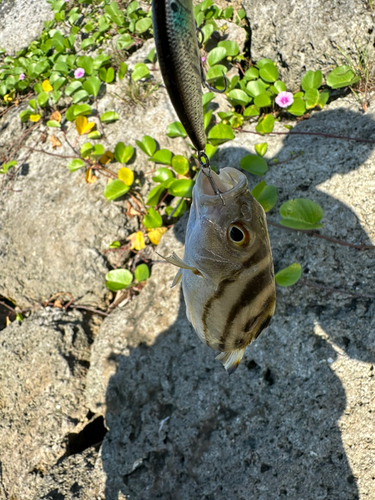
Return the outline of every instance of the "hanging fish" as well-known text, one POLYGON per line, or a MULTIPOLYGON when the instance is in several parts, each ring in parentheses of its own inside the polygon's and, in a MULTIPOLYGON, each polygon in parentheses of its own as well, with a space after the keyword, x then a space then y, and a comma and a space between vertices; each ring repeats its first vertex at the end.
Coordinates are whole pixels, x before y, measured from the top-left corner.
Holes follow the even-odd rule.
POLYGON ((204 150, 206 143, 203 114, 202 99, 202 74, 200 58, 192 0, 153 0, 152 7, 154 35, 161 72, 170 98, 180 120, 192 142, 199 152, 204 150))
POLYGON ((220 352, 216 359, 220 360, 229 374, 235 371, 242 358, 246 348, 268 325, 274 313, 276 301, 275 283, 272 257, 265 215, 262 207, 249 192, 246 176, 235 168, 225 167, 218 174, 211 172, 225 202, 225 206, 214 191, 208 178, 200 170, 193 191, 193 200, 186 232, 185 249, 183 260, 175 254, 165 260, 180 267, 172 285, 177 284, 182 277, 182 285, 188 318, 201 340, 210 347, 220 352))

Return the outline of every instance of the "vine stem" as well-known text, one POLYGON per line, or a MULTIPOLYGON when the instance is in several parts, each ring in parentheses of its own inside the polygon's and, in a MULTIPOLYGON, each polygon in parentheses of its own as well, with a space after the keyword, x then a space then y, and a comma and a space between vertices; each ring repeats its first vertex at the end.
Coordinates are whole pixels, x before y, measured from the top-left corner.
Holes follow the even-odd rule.
POLYGON ((315 283, 310 282, 302 280, 298 280, 298 284, 310 287, 324 290, 336 293, 344 294, 356 297, 368 299, 375 299, 375 295, 370 295, 360 294, 343 290, 329 287, 315 283))
MULTIPOLYGON (((347 136, 342 136, 331 134, 317 132, 299 131, 291 131, 287 132, 271 132, 266 135, 300 135, 317 136, 327 138, 332 138, 350 141, 361 142, 372 144, 375 144, 375 140, 358 138, 347 136)), ((237 130, 241 131, 239 132, 247 133, 264 137, 264 134, 254 131, 249 131, 241 128, 237 130)))
POLYGON ((42 149, 39 149, 33 148, 25 145, 20 147, 26 148, 34 152, 38 152, 46 154, 51 156, 63 158, 70 158, 77 159, 77 156, 62 155, 48 152, 42 149))
POLYGON ((375 245, 365 245, 361 244, 361 245, 354 244, 334 238, 320 234, 313 230, 304 230, 292 228, 287 227, 277 223, 271 221, 267 221, 268 224, 274 227, 285 229, 291 231, 295 231, 300 232, 319 238, 338 244, 345 246, 349 246, 358 250, 375 250, 375 245))

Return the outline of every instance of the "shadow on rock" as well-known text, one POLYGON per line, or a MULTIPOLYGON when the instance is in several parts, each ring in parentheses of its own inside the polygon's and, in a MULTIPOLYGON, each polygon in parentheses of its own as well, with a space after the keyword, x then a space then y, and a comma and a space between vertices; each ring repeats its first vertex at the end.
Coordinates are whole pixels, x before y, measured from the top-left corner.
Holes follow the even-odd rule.
MULTIPOLYGON (((108 383, 106 394, 106 422, 109 429, 102 446, 103 467, 107 475, 106 500, 118 500, 120 492, 132 499, 190 500, 194 499, 217 500, 232 498, 240 500, 303 499, 355 500, 359 498, 358 487, 346 454, 339 422, 351 398, 358 397, 355 385, 345 389, 342 380, 350 379, 354 360, 375 363, 374 303, 299 285, 287 289, 278 289, 278 304, 274 319, 267 331, 249 348, 237 372, 229 378, 210 349, 201 344, 185 316, 185 307, 181 296, 176 321, 149 345, 140 343, 126 355, 117 356, 117 370, 108 383)), ((281 162, 303 148, 304 155, 292 161, 269 168, 266 180, 279 188, 279 203, 294 197, 306 197, 320 203, 325 212, 325 234, 357 243, 370 243, 370 239, 345 200, 351 197, 356 209, 363 203, 370 211, 372 200, 362 200, 357 169, 364 169, 361 178, 366 183, 366 162, 370 159, 374 145, 324 138, 294 135, 283 140, 273 137, 268 140, 281 162)), ((360 285, 362 293, 370 293, 375 265, 374 252, 361 252, 302 234, 269 228, 276 270, 297 261, 303 265, 305 279, 350 290, 360 285)), ((295 125, 294 131, 317 131, 375 139, 375 122, 370 118, 344 108, 314 115, 310 120, 295 125)), ((252 146, 241 137, 241 144, 222 149, 215 165, 239 165, 239 158, 252 146)), ((359 420, 352 430, 352 436, 360 435, 363 424, 359 413, 359 420)), ((275 208, 268 218, 277 221, 275 208)), ((262 138, 252 137, 252 144, 262 142, 262 138)), ((361 461, 361 456, 351 456, 351 462, 361 461)), ((258 182, 252 177, 250 187, 258 182)), ((147 314, 154 315, 151 306, 147 314)))

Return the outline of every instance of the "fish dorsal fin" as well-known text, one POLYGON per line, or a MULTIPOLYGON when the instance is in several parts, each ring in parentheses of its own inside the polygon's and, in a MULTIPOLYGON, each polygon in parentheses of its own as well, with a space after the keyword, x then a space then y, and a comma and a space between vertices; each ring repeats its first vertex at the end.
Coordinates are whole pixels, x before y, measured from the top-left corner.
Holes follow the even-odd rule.
MULTIPOLYGON (((174 251, 171 256, 167 257, 162 256, 162 255, 157 252, 155 253, 168 262, 182 269, 190 270, 193 274, 201 276, 203 275, 200 272, 196 267, 190 266, 183 261, 174 251)), ((177 276, 176 274, 176 277, 174 281, 176 280, 177 276)))

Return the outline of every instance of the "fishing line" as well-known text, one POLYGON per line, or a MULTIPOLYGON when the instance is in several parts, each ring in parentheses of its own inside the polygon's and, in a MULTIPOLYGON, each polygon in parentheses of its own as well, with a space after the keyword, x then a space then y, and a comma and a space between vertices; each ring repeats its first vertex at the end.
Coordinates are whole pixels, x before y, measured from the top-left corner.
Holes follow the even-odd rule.
POLYGON ((219 196, 221 200, 223 205, 225 206, 225 202, 222 196, 221 192, 216 185, 213 178, 212 179, 211 169, 209 161, 209 159, 206 154, 202 151, 201 150, 198 154, 199 161, 203 172, 206 176, 208 179, 215 194, 219 196), (209 169, 208 170, 208 173, 206 173, 205 168, 209 169), (202 157, 204 159, 204 163, 202 159, 202 157))

